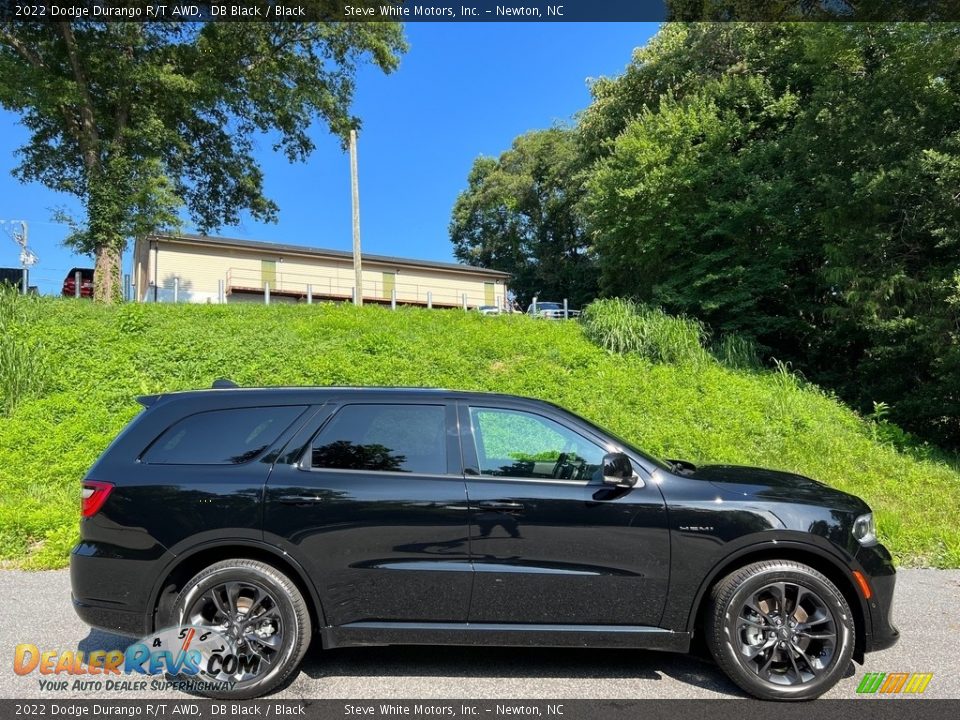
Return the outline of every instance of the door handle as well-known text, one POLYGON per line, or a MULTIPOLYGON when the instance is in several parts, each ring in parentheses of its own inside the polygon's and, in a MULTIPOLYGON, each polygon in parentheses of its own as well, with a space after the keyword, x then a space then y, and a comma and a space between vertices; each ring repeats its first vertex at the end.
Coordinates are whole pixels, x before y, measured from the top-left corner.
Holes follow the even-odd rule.
POLYGON ((278 498, 279 502, 283 504, 303 506, 322 503, 324 499, 322 496, 310 495, 285 495, 278 498))
POLYGON ((504 512, 521 512, 525 509, 522 503, 510 501, 481 501, 477 504, 480 509, 504 512))

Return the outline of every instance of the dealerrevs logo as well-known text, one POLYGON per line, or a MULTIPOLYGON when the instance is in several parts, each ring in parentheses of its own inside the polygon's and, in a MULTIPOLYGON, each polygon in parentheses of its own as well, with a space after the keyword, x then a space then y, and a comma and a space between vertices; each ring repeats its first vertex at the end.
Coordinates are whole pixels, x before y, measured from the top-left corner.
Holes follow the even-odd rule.
POLYGON ((40 678, 40 690, 45 691, 88 690, 141 690, 147 687, 146 680, 120 680, 115 676, 172 676, 183 680, 165 680, 151 683, 151 689, 175 684, 186 689, 231 689, 235 683, 235 678, 259 672, 259 656, 238 654, 233 643, 223 635, 208 628, 184 626, 167 629, 142 639, 123 650, 64 651, 42 650, 33 644, 18 644, 14 653, 14 672, 21 676, 37 673, 46 678, 40 678))

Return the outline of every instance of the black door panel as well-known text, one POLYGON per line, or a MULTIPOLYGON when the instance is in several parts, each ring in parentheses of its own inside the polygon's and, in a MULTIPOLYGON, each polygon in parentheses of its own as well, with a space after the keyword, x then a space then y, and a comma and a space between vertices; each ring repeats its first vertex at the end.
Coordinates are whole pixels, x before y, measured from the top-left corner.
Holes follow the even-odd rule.
POLYGON ((473 578, 468 542, 468 512, 464 481, 459 472, 459 449, 456 438, 456 415, 453 406, 391 403, 357 403, 343 406, 333 414, 305 454, 301 463, 276 466, 267 485, 264 537, 293 553, 308 569, 320 594, 327 625, 364 621, 465 622, 473 578), (451 448, 454 452, 457 474, 423 472, 428 469, 446 470, 451 448), (312 462, 322 465, 349 465, 352 469, 329 467, 309 469, 312 462), (429 424, 418 417, 426 407, 438 408, 439 414, 425 410, 429 424))
POLYGON ((663 504, 656 487, 639 488, 610 500, 594 498, 605 497, 604 487, 557 483, 526 483, 520 480, 491 480, 469 477, 467 485, 471 508, 470 540, 476 577, 469 618, 471 622, 509 622, 532 623, 657 625, 663 610, 669 576, 669 541, 663 504))
POLYGON ((470 513, 470 545, 476 575, 469 616, 471 622, 518 623, 657 625, 662 614, 669 580, 670 544, 665 505, 659 489, 651 483, 627 490, 603 485, 600 464, 606 450, 601 439, 556 417, 530 412, 521 405, 504 404, 494 407, 460 406, 459 413, 470 513))
POLYGON ((468 549, 466 500, 463 479, 398 477, 393 473, 309 471, 286 467, 275 469, 268 486, 265 539, 292 546, 291 550, 308 569, 320 594, 328 625, 367 620, 456 622, 466 620, 472 574, 468 549), (322 498, 303 502, 290 498, 322 498))

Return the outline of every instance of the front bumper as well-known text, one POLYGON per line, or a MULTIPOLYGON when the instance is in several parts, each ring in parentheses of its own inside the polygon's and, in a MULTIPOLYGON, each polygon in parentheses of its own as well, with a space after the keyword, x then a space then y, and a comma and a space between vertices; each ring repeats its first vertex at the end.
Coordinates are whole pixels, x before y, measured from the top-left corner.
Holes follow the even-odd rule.
POLYGON ((872 652, 889 648, 899 640, 900 633, 893 621, 893 599, 896 581, 896 572, 890 552, 880 543, 863 547, 858 551, 856 558, 868 579, 872 594, 866 602, 869 617, 865 619, 865 652, 872 652))

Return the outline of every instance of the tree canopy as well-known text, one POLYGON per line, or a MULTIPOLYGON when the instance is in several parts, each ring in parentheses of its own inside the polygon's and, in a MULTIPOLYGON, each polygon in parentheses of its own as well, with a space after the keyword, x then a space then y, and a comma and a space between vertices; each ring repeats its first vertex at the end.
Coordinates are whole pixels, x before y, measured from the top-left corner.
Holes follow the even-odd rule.
POLYGON ((385 72, 394 70, 405 47, 401 26, 394 23, 188 23, 12 22, 0 24, 0 105, 19 114, 30 135, 14 173, 23 181, 37 181, 52 189, 79 197, 85 209, 84 217, 70 219, 74 228, 68 243, 96 258, 96 297, 108 301, 118 298, 120 255, 129 238, 177 225, 184 211, 202 231, 238 222, 243 210, 260 220, 274 220, 278 206, 264 194, 263 175, 253 155, 254 141, 265 136, 292 161, 303 161, 314 148, 308 129, 317 119, 343 139, 359 121, 349 113, 358 65, 368 59, 385 72))
POLYGON ((526 306, 535 295, 544 300, 569 299, 575 307, 596 295, 597 281, 593 257, 579 210, 584 188, 578 174, 582 164, 575 136, 569 129, 554 128, 523 135, 515 139, 511 148, 498 158, 480 157, 474 163, 468 178, 468 188, 457 198, 450 227, 456 257, 461 261, 512 273, 512 289, 521 303, 526 306))
POLYGON ((578 116, 576 176, 586 187, 578 201, 585 234, 596 258, 601 294, 624 296, 703 320, 717 337, 730 332, 754 340, 767 355, 787 362, 866 412, 885 402, 893 419, 918 435, 957 449, 960 445, 960 29, 955 24, 673 24, 667 24, 647 46, 638 50, 622 75, 593 82, 593 103, 578 116))

